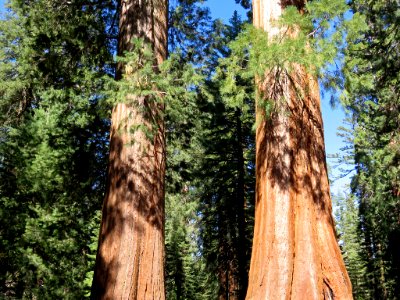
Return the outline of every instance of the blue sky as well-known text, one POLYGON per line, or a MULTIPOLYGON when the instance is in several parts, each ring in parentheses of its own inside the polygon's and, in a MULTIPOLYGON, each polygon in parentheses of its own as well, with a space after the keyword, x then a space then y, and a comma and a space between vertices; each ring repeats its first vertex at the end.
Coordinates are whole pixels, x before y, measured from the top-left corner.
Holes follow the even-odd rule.
MULTIPOLYGON (((321 99, 323 119, 324 119, 325 142, 326 146, 326 153, 329 154, 338 153, 344 144, 340 137, 336 135, 338 127, 343 125, 343 120, 345 115, 341 107, 334 109, 332 109, 329 103, 329 99, 327 97, 321 99)), ((240 5, 236 4, 234 0, 207 0, 204 5, 210 6, 210 8, 213 18, 220 18, 226 22, 230 19, 235 9, 242 14, 246 13, 240 5)), ((340 180, 339 180, 332 185, 332 192, 335 193, 345 189, 345 185, 349 183, 349 178, 345 178, 340 180)), ((0 0, 0 12, 2 12, 4 7, 4 0, 0 0)))

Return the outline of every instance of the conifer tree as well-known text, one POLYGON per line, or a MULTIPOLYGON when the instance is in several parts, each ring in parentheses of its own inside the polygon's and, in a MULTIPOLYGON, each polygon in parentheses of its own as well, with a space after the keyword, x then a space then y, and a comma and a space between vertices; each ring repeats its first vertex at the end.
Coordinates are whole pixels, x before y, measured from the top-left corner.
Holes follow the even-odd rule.
POLYGON ((367 276, 366 263, 361 254, 362 249, 358 226, 359 224, 359 217, 358 206, 355 197, 351 195, 343 196, 345 195, 338 195, 333 197, 333 200, 336 207, 335 217, 337 226, 337 230, 343 256, 350 279, 352 283, 353 291, 353 295, 355 299, 370 299, 372 298, 369 291, 367 276))
MULTIPOLYGON (((218 292, 218 299, 244 299, 247 286, 247 277, 250 251, 251 229, 252 222, 250 216, 252 211, 254 191, 254 165, 252 153, 254 149, 252 126, 254 119, 254 112, 252 108, 253 80, 243 79, 238 75, 235 85, 224 84, 230 78, 225 75, 226 67, 223 63, 217 67, 215 76, 207 84, 207 92, 212 98, 205 101, 202 107, 203 113, 209 116, 205 121, 204 128, 201 138, 205 152, 202 161, 199 172, 202 182, 200 187, 201 193, 201 207, 202 218, 201 223, 204 254, 207 259, 209 267, 217 277, 219 287, 218 292), (244 93, 240 101, 244 104, 240 106, 233 106, 229 104, 241 97, 238 93, 242 89, 244 93)), ((225 25, 225 31, 222 37, 224 41, 217 54, 227 58, 231 53, 226 44, 234 39, 242 29, 242 22, 237 12, 235 12, 229 25, 225 25)))
MULTIPOLYGON (((256 81, 258 93, 257 106, 256 152, 256 204, 255 225, 247 299, 277 299, 281 298, 300 299, 352 299, 351 285, 337 244, 333 220, 325 156, 322 118, 321 118, 318 82, 301 63, 301 59, 294 58, 266 69, 263 75, 259 74, 256 81), (264 103, 271 103, 267 107, 264 103)), ((276 23, 286 6, 293 5, 291 13, 295 14, 295 9, 301 12, 305 11, 305 1, 253 1, 253 22, 256 27, 265 30, 268 35, 267 45, 288 38, 287 51, 300 51, 303 55, 307 55, 306 44, 296 45, 296 37, 302 37, 298 27, 289 25, 281 27, 276 23)))
POLYGON ((399 62, 399 7, 397 1, 369 1, 357 0, 350 3, 355 15, 359 17, 358 26, 350 28, 347 40, 348 44, 344 68, 346 94, 344 94, 343 101, 350 113, 353 121, 354 146, 353 150, 356 169, 356 174, 352 181, 352 189, 360 204, 359 221, 360 233, 363 238, 362 253, 366 264, 369 279, 368 286, 371 296, 375 299, 395 299, 400 291, 400 279, 399 275, 400 265, 400 248, 399 239, 400 235, 399 218, 400 201, 399 184, 400 173, 399 162, 400 155, 399 140, 399 109, 400 105, 399 78, 400 67, 399 62))
MULTIPOLYGON (((213 20, 201 0, 177 0, 171 2, 169 14, 169 50, 173 58, 166 61, 167 1, 59 0, 10 0, 8 16, 0 23, 0 298, 81 299, 89 296, 92 282, 101 204, 104 191, 106 195, 92 298, 118 297, 143 299, 155 297, 173 299, 244 299, 246 291, 253 221, 250 215, 256 206, 256 224, 248 298, 351 298, 351 289, 335 238, 326 170, 318 87, 316 77, 324 61, 335 58, 335 47, 343 47, 343 29, 347 30, 343 77, 338 76, 333 84, 344 83, 343 103, 349 111, 352 123, 356 175, 352 182, 353 195, 338 200, 338 232, 345 264, 357 299, 395 299, 400 292, 399 199, 399 90, 398 1, 352 0, 353 20, 346 23, 342 14, 349 8, 341 0, 297 1, 254 1, 254 23, 260 30, 249 27, 242 32, 242 23, 236 12, 229 26, 213 20), (257 96, 257 143, 253 138, 251 126, 255 112, 250 101, 257 96), (339 20, 343 22, 336 32, 327 34, 327 28, 339 20), (108 136, 111 105, 113 105, 111 140, 108 136), (108 146, 111 150, 106 184, 108 146), (110 60, 114 52, 118 52, 117 64, 110 60), (164 226, 164 190, 166 194, 166 218, 164 226), (257 166, 253 161, 256 146, 257 166), (254 96, 254 76, 257 88, 254 96)), ((250 0, 234 0, 249 9, 250 0)))
POLYGON ((88 287, 85 279, 93 264, 91 245, 98 217, 99 198, 103 192, 105 173, 106 136, 103 132, 108 123, 102 118, 99 92, 103 85, 102 77, 108 73, 110 56, 106 29, 111 25, 108 12, 114 11, 112 2, 105 1, 101 3, 84 1, 9 1, 9 14, 0 24, 1 49, 0 78, 1 110, 0 167, 1 237, 1 297, 52 299, 58 298, 69 299, 84 298, 88 287))
MULTIPOLYGON (((180 1, 170 1, 169 16, 169 50, 174 66, 175 77, 185 79, 191 93, 182 93, 173 99, 172 103, 167 103, 165 120, 166 124, 167 159, 166 180, 166 223, 165 227, 166 261, 166 289, 167 299, 212 299, 214 289, 209 270, 206 266, 200 243, 199 206, 198 195, 196 188, 201 179, 196 177, 195 171, 198 167, 199 159, 203 154, 203 149, 199 141, 199 135, 203 130, 203 118, 199 109, 197 91, 201 89, 201 82, 192 85, 184 74, 189 64, 197 65, 196 74, 205 69, 204 62, 208 60, 210 50, 219 31, 212 32, 213 24, 210 15, 209 9, 198 1, 178 0, 180 1)), ((193 77, 199 77, 198 73, 193 77)))
MULTIPOLYGON (((165 148, 165 131, 163 116, 164 105, 148 96, 128 93, 124 102, 115 104, 111 117, 110 150, 107 189, 103 207, 98 250, 91 297, 95 299, 121 298, 130 299, 165 299, 164 278, 164 206, 165 148)), ((149 56, 139 57, 149 46, 154 56, 153 73, 167 56, 167 0, 155 0, 143 2, 133 0, 120 2, 118 50, 120 56, 132 50, 139 59, 130 63, 126 61, 119 63, 116 73, 116 79, 130 78, 134 83, 136 69, 141 67, 142 59, 146 60, 149 56), (133 43, 132 38, 142 39, 144 43, 133 43)), ((137 77, 139 86, 143 77, 137 77)))

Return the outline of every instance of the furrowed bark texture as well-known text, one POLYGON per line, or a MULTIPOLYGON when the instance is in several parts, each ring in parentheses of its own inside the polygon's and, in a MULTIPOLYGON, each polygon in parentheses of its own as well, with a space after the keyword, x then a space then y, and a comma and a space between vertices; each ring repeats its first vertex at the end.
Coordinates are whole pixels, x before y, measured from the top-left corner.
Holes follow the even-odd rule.
MULTIPOLYGON (((322 117, 321 116, 318 82, 299 65, 293 65, 289 75, 282 69, 266 70, 266 79, 257 82, 260 98, 274 100, 275 111, 266 117, 264 108, 257 105, 256 158, 256 206, 255 227, 247 299, 352 299, 351 284, 337 243, 333 220, 324 146, 322 117)), ((253 0, 254 25, 267 31, 271 39, 281 34, 280 29, 274 26, 273 21, 278 19, 286 5, 294 5, 301 9, 305 1, 253 0)))
MULTIPOLYGON (((142 96, 128 95, 129 103, 120 103, 113 108, 110 141, 110 151, 107 190, 103 206, 99 243, 91 299, 165 299, 164 280, 164 195, 165 149, 164 126, 162 118, 163 106, 142 96), (156 128, 156 133, 149 137, 139 126, 145 127, 150 130, 156 128)), ((120 4, 119 43, 119 56, 125 51, 131 50, 131 38, 144 38, 144 42, 151 45, 155 54, 154 69, 167 57, 167 0, 122 0, 120 4)), ((121 63, 117 70, 117 79, 121 78, 124 67, 121 63)))

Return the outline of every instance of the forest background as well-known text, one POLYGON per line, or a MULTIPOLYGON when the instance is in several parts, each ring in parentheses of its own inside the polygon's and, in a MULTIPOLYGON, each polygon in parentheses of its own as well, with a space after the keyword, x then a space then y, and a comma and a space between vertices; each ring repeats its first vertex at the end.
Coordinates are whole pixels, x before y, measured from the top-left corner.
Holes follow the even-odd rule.
MULTIPOLYGON (((89 297, 95 256, 107 165, 110 95, 116 88, 107 78, 113 76, 116 31, 115 17, 116 3, 112 1, 26 1, 12 0, 10 4, 13 14, 3 17, 0 29, 1 48, 0 87, 1 101, 0 166, 1 266, 0 291, 3 298, 78 299, 89 297)), ((229 57, 231 51, 227 46, 243 29, 249 6, 243 1, 245 8, 235 7, 243 13, 227 15, 234 3, 210 1, 211 13, 201 1, 177 1, 170 2, 170 53, 176 56, 179 62, 171 62, 171 73, 187 81, 172 91, 172 95, 181 95, 170 106, 168 121, 168 155, 166 211, 166 287, 168 299, 228 299, 233 287, 244 289, 245 281, 240 269, 249 265, 254 204, 254 159, 252 93, 252 81, 244 78, 237 85, 246 92, 239 112, 233 94, 236 87, 227 87, 226 79, 220 72, 220 58, 229 57), (237 150, 239 118, 241 126, 244 174, 245 228, 240 227, 237 207, 230 201, 237 198, 239 174, 237 150), (240 251, 241 234, 245 234, 245 254, 240 251), (223 21, 214 20, 219 11, 224 11, 223 21), (195 74, 189 65, 199 67, 195 74)), ((323 106, 327 154, 334 154, 331 167, 340 164, 345 169, 332 171, 333 178, 351 172, 351 188, 340 195, 350 181, 336 184, 334 188, 339 239, 357 299, 397 299, 400 290, 399 275, 399 232, 400 228, 399 179, 399 2, 356 0, 346 8, 361 17, 346 28, 345 42, 338 55, 337 66, 326 69, 326 77, 334 73, 324 94, 323 106), (336 129, 344 117, 340 109, 331 110, 329 101, 333 92, 336 106, 344 105, 348 113, 345 127, 340 130, 341 137, 336 137, 336 129), (343 95, 341 105, 336 91, 343 95)), ((338 27, 329 29, 319 38, 324 38, 340 29, 340 22, 353 17, 349 15, 337 19, 338 27)), ((325 7, 327 21, 332 15, 332 7, 325 7)))

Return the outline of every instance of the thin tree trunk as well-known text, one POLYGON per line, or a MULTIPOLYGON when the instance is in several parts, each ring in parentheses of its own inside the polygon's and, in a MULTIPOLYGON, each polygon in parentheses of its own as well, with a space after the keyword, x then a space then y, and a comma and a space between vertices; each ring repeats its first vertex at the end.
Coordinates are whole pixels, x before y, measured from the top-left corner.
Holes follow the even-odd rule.
MULTIPOLYGON (((264 109, 257 105, 256 158, 256 206, 255 227, 247 299, 352 299, 351 284, 337 242, 334 227, 326 165, 318 84, 315 78, 309 76, 301 66, 293 65, 289 75, 282 69, 268 70, 266 78, 263 82, 258 82, 259 98, 274 100, 275 110, 270 116, 266 116, 264 109)), ((253 0, 254 25, 267 31, 271 39, 281 32, 271 22, 278 19, 282 12, 282 6, 291 4, 301 8, 305 1, 253 0)))
POLYGON ((219 284, 218 300, 225 300, 230 299, 231 291, 237 287, 237 282, 235 276, 235 267, 233 263, 235 256, 233 249, 232 236, 232 231, 231 224, 229 221, 229 217, 232 217, 232 206, 228 206, 226 202, 219 208, 218 225, 218 240, 219 244, 218 248, 219 252, 218 257, 218 266, 217 268, 219 284))
POLYGON ((235 135, 236 139, 234 159, 236 160, 236 169, 234 181, 234 201, 229 201, 225 200, 219 210, 219 223, 218 227, 219 241, 218 277, 220 286, 218 300, 244 300, 247 289, 247 269, 246 244, 245 229, 246 225, 245 218, 245 170, 243 148, 243 132, 240 109, 236 109, 234 117, 235 125, 235 135))
MULTIPOLYGON (((164 126, 162 118, 162 105, 134 95, 129 95, 126 103, 117 104, 113 109, 110 142, 110 152, 107 191, 103 206, 99 243, 92 289, 92 299, 165 299, 164 282, 164 195, 165 149, 164 126), (156 127, 155 133, 150 138, 139 126, 146 127, 150 132, 156 127)), ((164 60, 167 54, 167 0, 122 0, 120 4, 119 43, 119 54, 132 49, 131 38, 144 38, 144 42, 151 45, 155 56, 154 69, 164 60)), ((124 71, 124 66, 119 64, 116 78, 120 79, 124 71)))
POLYGON ((238 107, 235 112, 236 124, 237 146, 236 145, 237 167, 237 171, 238 175, 237 182, 236 202, 237 218, 238 236, 236 246, 238 270, 238 283, 239 289, 237 292, 237 299, 241 300, 245 298, 248 282, 248 276, 246 268, 247 263, 246 250, 246 238, 245 234, 246 230, 245 213, 245 207, 246 203, 245 196, 245 166, 243 148, 243 131, 241 117, 241 112, 238 107))

